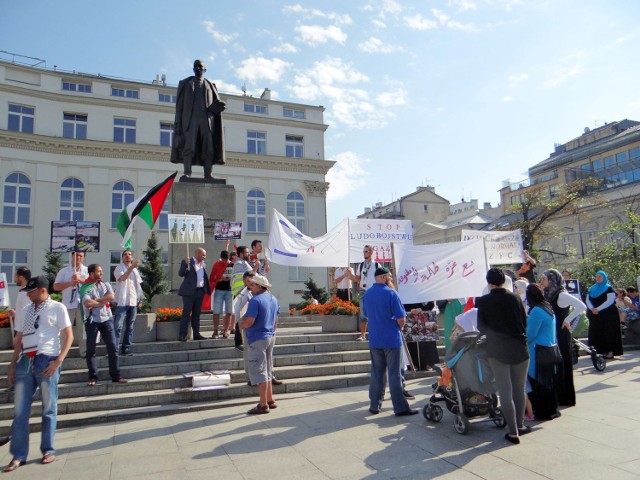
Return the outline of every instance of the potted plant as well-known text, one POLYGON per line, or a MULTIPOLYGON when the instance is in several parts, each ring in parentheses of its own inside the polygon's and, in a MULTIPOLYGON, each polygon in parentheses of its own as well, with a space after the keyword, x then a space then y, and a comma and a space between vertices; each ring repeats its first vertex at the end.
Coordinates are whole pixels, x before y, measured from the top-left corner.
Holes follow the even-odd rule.
POLYGON ((359 308, 351 302, 344 301, 333 295, 327 303, 309 304, 300 310, 300 315, 315 315, 321 317, 322 327, 322 332, 356 332, 358 329, 358 314, 359 308))
POLYGON ((3 309, 0 313, 0 349, 12 349, 12 334, 10 326, 10 319, 8 309, 3 309))
POLYGON ((155 312, 156 316, 156 337, 158 341, 174 341, 178 340, 179 336, 180 319, 182 314, 182 309, 176 308, 160 308, 155 312))

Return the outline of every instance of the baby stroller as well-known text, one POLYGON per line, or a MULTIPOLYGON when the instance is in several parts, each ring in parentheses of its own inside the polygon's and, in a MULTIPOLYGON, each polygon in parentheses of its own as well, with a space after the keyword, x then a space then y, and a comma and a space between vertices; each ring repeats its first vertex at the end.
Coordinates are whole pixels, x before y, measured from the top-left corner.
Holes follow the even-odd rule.
POLYGON ((447 409, 454 415, 454 430, 460 434, 466 434, 470 427, 469 418, 488 417, 481 421, 491 421, 499 428, 506 427, 506 421, 498 405, 498 399, 492 371, 485 357, 485 337, 478 332, 464 332, 457 337, 445 357, 446 367, 440 371, 441 375, 437 383, 433 384, 433 394, 423 409, 423 416, 429 421, 440 422, 443 417, 443 408, 437 403, 444 402, 447 409))
POLYGON ((604 355, 597 353, 596 349, 579 340, 579 336, 587 330, 589 324, 586 314, 583 313, 575 319, 571 326, 572 328, 572 339, 573 343, 572 354, 572 361, 573 365, 577 365, 580 349, 589 355, 593 365, 596 370, 601 372, 605 370, 607 365, 606 358, 604 355))

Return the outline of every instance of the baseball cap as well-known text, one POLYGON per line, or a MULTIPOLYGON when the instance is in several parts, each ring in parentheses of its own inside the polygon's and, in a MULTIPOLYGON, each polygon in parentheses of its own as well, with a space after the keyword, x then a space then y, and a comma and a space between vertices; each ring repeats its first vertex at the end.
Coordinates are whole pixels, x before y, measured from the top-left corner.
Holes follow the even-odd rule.
POLYGON ((30 292, 37 289, 44 288, 49 288, 49 281, 47 277, 43 276, 37 276, 29 279, 25 287, 19 291, 26 292, 30 292))

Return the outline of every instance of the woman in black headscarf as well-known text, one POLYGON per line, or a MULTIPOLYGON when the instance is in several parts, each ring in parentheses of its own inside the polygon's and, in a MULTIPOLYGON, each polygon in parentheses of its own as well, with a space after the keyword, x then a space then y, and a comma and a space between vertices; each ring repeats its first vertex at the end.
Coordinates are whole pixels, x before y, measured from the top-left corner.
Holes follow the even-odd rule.
POLYGON ((589 321, 589 345, 595 348, 598 353, 604 354, 606 358, 611 359, 615 356, 624 354, 623 353, 619 313, 615 303, 616 294, 609 282, 605 271, 598 271, 595 275, 595 279, 596 283, 590 287, 586 300, 588 309, 587 314, 589 321))
POLYGON ((558 404, 562 406, 574 406, 576 402, 575 390, 573 380, 572 343, 572 322, 581 314, 586 311, 586 306, 580 299, 568 293, 565 287, 564 280, 560 272, 555 269, 548 269, 543 274, 540 284, 544 291, 545 299, 551 304, 555 317, 557 342, 561 352, 563 361, 557 392, 558 404))

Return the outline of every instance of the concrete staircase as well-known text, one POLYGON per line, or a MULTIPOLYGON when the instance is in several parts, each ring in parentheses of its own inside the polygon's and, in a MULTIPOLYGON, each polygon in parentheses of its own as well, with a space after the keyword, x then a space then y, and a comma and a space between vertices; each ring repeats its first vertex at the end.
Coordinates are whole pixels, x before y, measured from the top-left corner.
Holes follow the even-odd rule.
MULTIPOLYGON (((223 407, 230 402, 246 399, 247 405, 256 403, 258 389, 247 385, 241 353, 234 348, 233 338, 182 342, 158 342, 135 344, 134 355, 120 358, 122 377, 130 380, 127 385, 112 384, 108 375, 108 362, 104 345, 98 347, 99 385, 92 387, 87 386, 87 372, 85 360, 79 357, 77 348, 73 348, 64 363, 59 386, 58 425, 62 427, 176 413, 195 410, 223 407), (182 373, 197 371, 230 370, 232 386, 224 389, 201 391, 183 391, 179 389, 191 387, 191 379, 182 377, 182 373)), ((320 323, 303 317, 284 317, 280 319, 274 357, 276 378, 284 381, 284 385, 274 387, 274 394, 331 389, 368 384, 370 365, 368 343, 356 341, 357 333, 322 333, 320 323)), ((0 356, 0 435, 8 434, 13 416, 13 393, 7 390, 6 372, 11 355, 11 351, 1 351, 0 356)), ((31 427, 35 432, 40 429, 41 404, 37 401, 33 403, 31 427)), ((202 318, 202 335, 210 337, 212 329, 211 315, 202 318)), ((417 377, 436 375, 431 372, 416 372, 417 377)))

